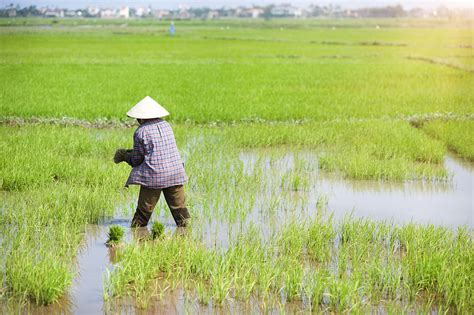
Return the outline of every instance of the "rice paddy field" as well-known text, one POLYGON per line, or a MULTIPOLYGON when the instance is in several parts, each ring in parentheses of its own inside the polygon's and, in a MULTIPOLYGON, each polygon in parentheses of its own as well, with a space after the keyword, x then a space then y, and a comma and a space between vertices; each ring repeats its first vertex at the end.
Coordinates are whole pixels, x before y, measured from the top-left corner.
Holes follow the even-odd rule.
POLYGON ((0 19, 0 253, 0 313, 68 314, 119 313, 193 313, 424 313, 473 314, 474 308, 473 178, 474 174, 474 43, 473 20, 261 20, 177 21, 175 37, 167 36, 168 22, 149 20, 94 20, 0 19), (124 188, 130 167, 112 163, 114 149, 131 147, 136 123, 125 116, 126 111, 146 95, 153 97, 172 114, 166 118, 172 125, 190 182, 185 186, 187 203, 192 217, 191 227, 177 229, 164 201, 160 200, 148 229, 130 229, 139 187, 124 188))

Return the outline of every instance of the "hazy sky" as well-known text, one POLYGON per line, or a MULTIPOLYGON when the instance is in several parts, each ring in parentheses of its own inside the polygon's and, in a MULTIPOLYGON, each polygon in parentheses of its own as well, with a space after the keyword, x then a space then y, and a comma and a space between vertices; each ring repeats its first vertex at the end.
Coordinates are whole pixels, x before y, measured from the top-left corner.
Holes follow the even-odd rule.
POLYGON ((38 7, 45 6, 53 7, 76 8, 84 8, 91 5, 102 7, 118 7, 122 5, 128 5, 133 7, 150 5, 154 8, 161 8, 172 9, 176 8, 181 4, 187 5, 193 7, 206 7, 217 8, 225 6, 229 6, 233 7, 241 5, 245 6, 258 5, 264 5, 272 3, 291 3, 302 6, 306 6, 312 3, 317 5, 338 4, 345 8, 353 8, 381 6, 400 4, 407 8, 418 7, 435 8, 442 4, 452 8, 466 8, 473 7, 474 0, 334 0, 330 1, 322 0, 99 0, 97 1, 83 0, 0 0, 0 8, 13 3, 21 6, 34 5, 38 7))

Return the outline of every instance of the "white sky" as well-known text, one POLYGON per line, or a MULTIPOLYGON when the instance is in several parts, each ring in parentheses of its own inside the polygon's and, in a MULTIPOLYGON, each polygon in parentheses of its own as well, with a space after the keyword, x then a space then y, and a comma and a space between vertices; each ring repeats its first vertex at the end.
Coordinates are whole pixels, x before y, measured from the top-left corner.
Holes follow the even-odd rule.
POLYGON ((193 7, 204 7, 219 8, 225 6, 235 7, 241 5, 243 6, 275 4, 284 3, 290 3, 301 6, 307 6, 312 3, 317 5, 338 4, 345 8, 354 8, 383 6, 401 4, 405 8, 421 7, 428 8, 435 8, 442 5, 452 8, 474 8, 474 0, 334 0, 330 1, 322 0, 100 0, 96 1, 86 0, 0 0, 0 7, 4 7, 12 3, 22 6, 35 5, 39 7, 47 6, 51 7, 74 8, 84 8, 92 5, 102 7, 118 7, 122 5, 128 5, 132 7, 145 6, 151 5, 153 8, 162 9, 174 9, 181 5, 185 5, 193 7))

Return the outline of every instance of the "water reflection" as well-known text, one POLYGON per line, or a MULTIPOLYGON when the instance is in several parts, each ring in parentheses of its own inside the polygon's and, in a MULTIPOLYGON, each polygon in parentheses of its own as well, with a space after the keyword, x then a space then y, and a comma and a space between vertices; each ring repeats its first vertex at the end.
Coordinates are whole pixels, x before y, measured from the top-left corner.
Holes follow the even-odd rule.
MULTIPOLYGON (((407 181, 347 180, 336 174, 328 174, 317 169, 317 157, 315 153, 306 151, 287 153, 275 151, 265 156, 259 151, 254 152, 243 152, 239 156, 246 172, 251 172, 257 167, 263 167, 266 173, 272 173, 271 177, 285 176, 285 172, 292 170, 308 172, 307 176, 312 179, 306 192, 295 192, 291 198, 304 200, 307 196, 307 204, 299 210, 309 209, 309 215, 313 214, 321 197, 327 197, 327 209, 334 214, 335 218, 340 218, 350 212, 356 217, 364 217, 376 220, 389 220, 399 224, 406 223, 412 221, 423 224, 429 223, 454 228, 465 225, 473 228, 473 163, 463 161, 451 156, 446 157, 444 164, 450 175, 449 179, 445 181, 407 181)), ((253 216, 253 222, 259 221, 258 214, 253 216)), ((259 196, 264 199, 271 199, 264 196, 259 196)))

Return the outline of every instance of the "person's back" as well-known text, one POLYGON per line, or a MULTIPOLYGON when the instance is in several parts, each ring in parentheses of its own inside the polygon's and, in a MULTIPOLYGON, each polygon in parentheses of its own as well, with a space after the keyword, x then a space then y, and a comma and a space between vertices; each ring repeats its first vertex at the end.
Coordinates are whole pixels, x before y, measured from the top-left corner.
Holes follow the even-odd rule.
POLYGON ((126 185, 134 184, 143 185, 149 188, 160 189, 172 186, 185 184, 187 178, 179 152, 176 143, 172 129, 169 123, 161 119, 151 119, 144 122, 136 129, 134 136, 134 149, 129 161, 127 161, 133 168, 126 185))

